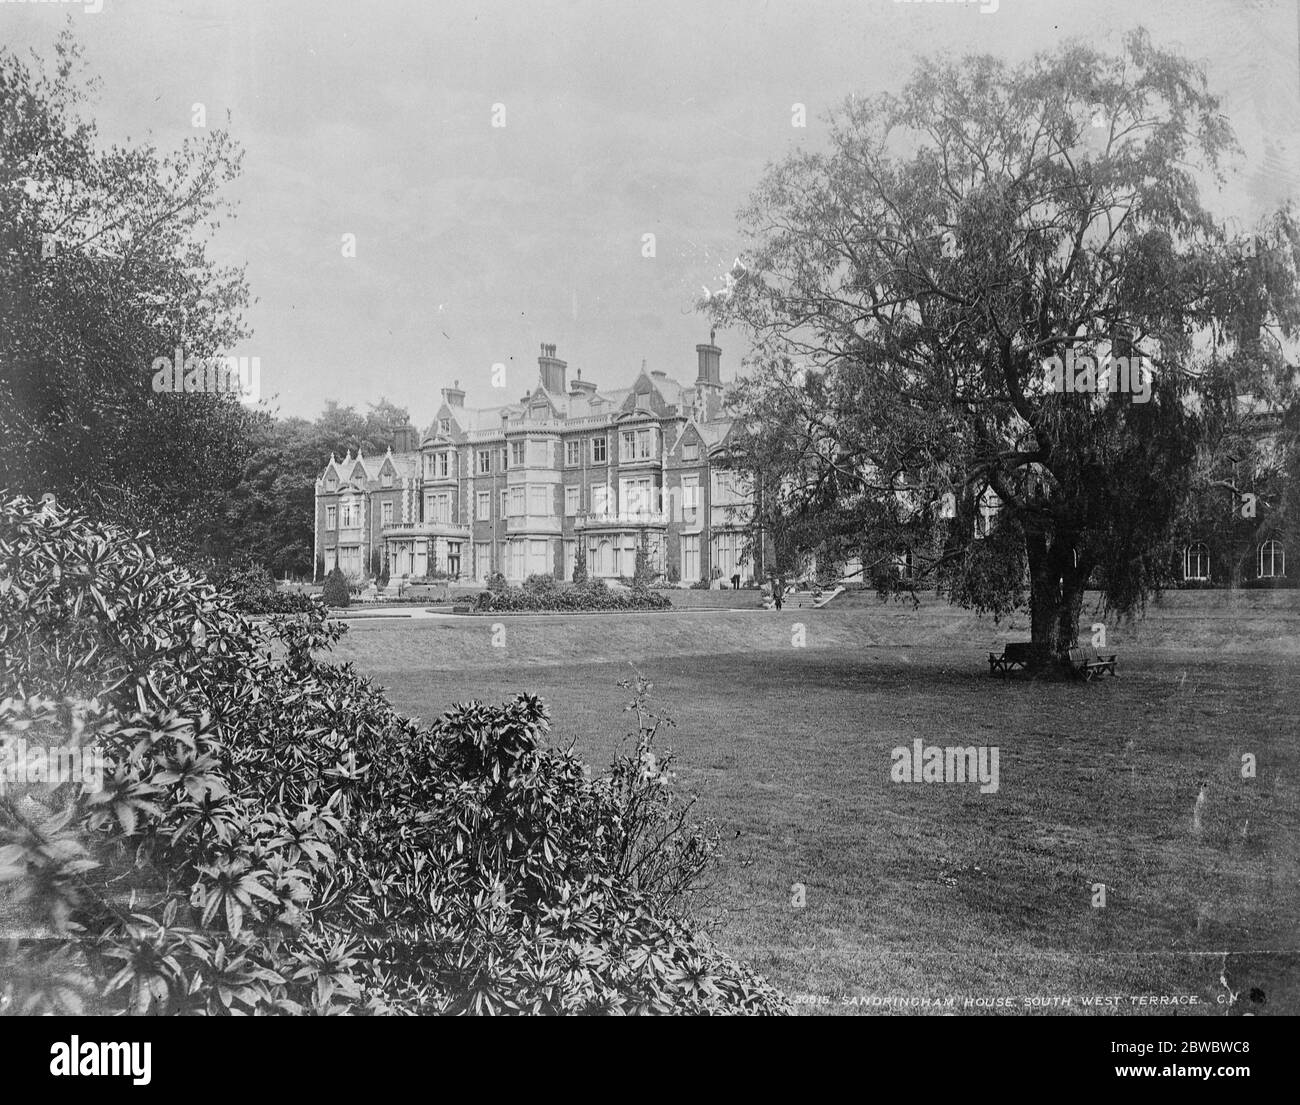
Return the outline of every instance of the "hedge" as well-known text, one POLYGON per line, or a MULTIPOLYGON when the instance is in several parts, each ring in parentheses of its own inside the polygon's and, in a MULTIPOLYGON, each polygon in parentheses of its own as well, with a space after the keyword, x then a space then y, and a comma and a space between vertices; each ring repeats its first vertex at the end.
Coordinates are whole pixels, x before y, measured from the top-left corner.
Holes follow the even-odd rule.
POLYGON ((527 694, 500 705, 458 704, 429 727, 403 717, 351 665, 331 666, 318 658, 345 630, 319 609, 257 625, 236 610, 230 596, 155 553, 144 539, 18 498, 0 506, 0 748, 75 747, 102 760, 103 777, 87 785, 42 781, 12 783, 0 799, 0 908, 11 930, 34 935, 0 945, 0 973, 12 1012, 201 1015, 501 1013, 790 1013, 787 1001, 748 968, 717 951, 689 922, 695 880, 714 858, 719 835, 675 791, 669 757, 656 754, 641 684, 634 691, 639 726, 633 750, 596 775, 571 752, 549 747, 547 709, 527 694))

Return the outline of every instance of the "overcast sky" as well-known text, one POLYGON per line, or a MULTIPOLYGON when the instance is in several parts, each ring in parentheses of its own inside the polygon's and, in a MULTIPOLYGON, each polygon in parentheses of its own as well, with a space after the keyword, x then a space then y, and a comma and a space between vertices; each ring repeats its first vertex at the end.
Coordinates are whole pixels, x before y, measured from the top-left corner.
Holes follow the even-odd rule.
MULTIPOLYGON (((1221 203, 1248 219, 1294 195, 1300 185, 1300 41, 1296 0, 1000 0, 996 13, 958 4, 897 3, 893 0, 657 0, 653 3, 441 0, 208 0, 104 0, 98 14, 72 5, 0 3, 0 41, 48 50, 61 25, 70 20, 104 86, 95 114, 105 140, 149 139, 168 149, 191 133, 191 107, 202 101, 211 124, 230 115, 233 134, 246 150, 244 176, 229 194, 239 202, 239 219, 221 228, 218 260, 248 264, 254 336, 239 352, 261 357, 263 395, 275 394, 281 413, 314 416, 328 397, 359 406, 387 395, 427 426, 438 404, 438 389, 458 377, 472 407, 515 399, 535 381, 538 344, 549 341, 584 377, 612 387, 629 384, 642 363, 693 380, 696 343, 708 339, 708 322, 693 306, 705 288, 717 289, 742 246, 734 218, 767 163, 824 140, 822 114, 850 94, 899 87, 918 53, 993 52, 1015 60, 1074 36, 1112 47, 1136 24, 1205 65, 1246 153, 1239 177, 1221 203), (511 366, 506 394, 490 387, 492 363, 511 366), (792 127, 794 103, 807 105, 808 127, 792 127), (344 234, 356 235, 356 258, 343 257, 344 234), (645 234, 655 234, 655 257, 642 256, 645 234), (496 104, 505 105, 505 127, 491 126, 496 104)), ((720 332, 724 378, 732 377, 745 351, 741 335, 720 332)))

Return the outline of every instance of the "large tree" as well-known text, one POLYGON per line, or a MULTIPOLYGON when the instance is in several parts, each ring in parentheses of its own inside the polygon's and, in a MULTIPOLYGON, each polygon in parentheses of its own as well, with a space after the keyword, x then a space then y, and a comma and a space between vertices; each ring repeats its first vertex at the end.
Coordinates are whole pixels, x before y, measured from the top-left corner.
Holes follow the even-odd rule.
POLYGON ((341 460, 348 451, 378 461, 389 447, 398 448, 411 436, 408 411, 381 397, 364 415, 330 400, 315 421, 294 417, 277 419, 261 414, 252 435, 253 446, 240 481, 228 504, 220 547, 213 550, 217 558, 231 561, 252 560, 276 574, 308 575, 312 572, 313 514, 315 507, 315 483, 332 453, 341 460))
POLYGON ((210 541, 250 451, 250 415, 233 394, 157 394, 152 387, 156 357, 217 357, 247 336, 241 314, 249 299, 242 271, 216 266, 208 255, 208 241, 228 209, 220 190, 237 174, 241 156, 226 131, 201 132, 167 155, 148 144, 104 147, 82 112, 96 84, 85 77, 75 43, 65 33, 50 64, 0 48, 0 486, 35 497, 46 492, 97 517, 153 532, 155 539, 179 555, 199 553, 210 541))
POLYGON ((1168 570, 1170 539, 1191 483, 1208 411, 1244 391, 1276 398, 1283 365, 1281 342, 1297 319, 1297 230, 1288 211, 1270 220, 1247 242, 1235 238, 1201 200, 1201 189, 1224 182, 1220 166, 1237 148, 1201 73, 1137 31, 1115 57, 1076 43, 1013 67, 992 57, 923 61, 900 94, 850 100, 832 119, 828 151, 796 154, 770 170, 741 219, 752 240, 733 288, 709 304, 718 324, 742 326, 752 340, 751 372, 736 397, 743 428, 734 437, 741 464, 776 473, 780 508, 811 544, 848 546, 877 565, 905 555, 912 579, 938 581, 962 604, 1001 614, 1028 600, 1034 642, 1043 659, 1074 645, 1084 588, 1095 579, 1110 609, 1123 614, 1138 608, 1168 570), (1048 383, 1043 362, 1075 353, 1146 356, 1155 378, 1150 396, 1059 392, 1048 383))

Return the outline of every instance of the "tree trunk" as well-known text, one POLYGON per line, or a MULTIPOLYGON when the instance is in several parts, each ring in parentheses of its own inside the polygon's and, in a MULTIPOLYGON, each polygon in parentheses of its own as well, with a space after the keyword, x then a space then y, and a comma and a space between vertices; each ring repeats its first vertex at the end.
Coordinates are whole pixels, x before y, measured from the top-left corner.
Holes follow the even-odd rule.
POLYGON ((1074 547, 1059 539, 1049 544, 1044 536, 1028 536, 1026 541, 1030 578, 1030 604, 1031 642, 1034 647, 1036 667, 1042 667, 1060 658, 1077 643, 1077 623, 1082 604, 1084 577, 1074 563, 1074 547))

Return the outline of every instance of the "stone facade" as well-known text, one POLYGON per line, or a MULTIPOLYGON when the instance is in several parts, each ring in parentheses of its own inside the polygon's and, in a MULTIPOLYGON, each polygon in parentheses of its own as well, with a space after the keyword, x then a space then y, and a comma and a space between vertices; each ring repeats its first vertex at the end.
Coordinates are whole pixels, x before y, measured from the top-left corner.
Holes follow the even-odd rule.
POLYGON ((756 575, 743 532, 749 492, 747 481, 717 464, 733 424, 725 414, 719 347, 711 343, 697 346, 697 377, 689 387, 659 371, 642 370, 631 387, 604 391, 578 373, 571 380, 553 345, 542 345, 536 386, 515 403, 471 410, 458 384, 442 391, 443 404, 418 448, 374 458, 332 457, 316 484, 316 554, 327 572, 337 565, 354 578, 365 578, 385 562, 392 577, 482 579, 497 570, 516 583, 535 573, 571 580, 577 548, 585 548, 588 576, 606 578, 633 575, 637 547, 644 542, 652 564, 666 578, 685 582, 756 575))

